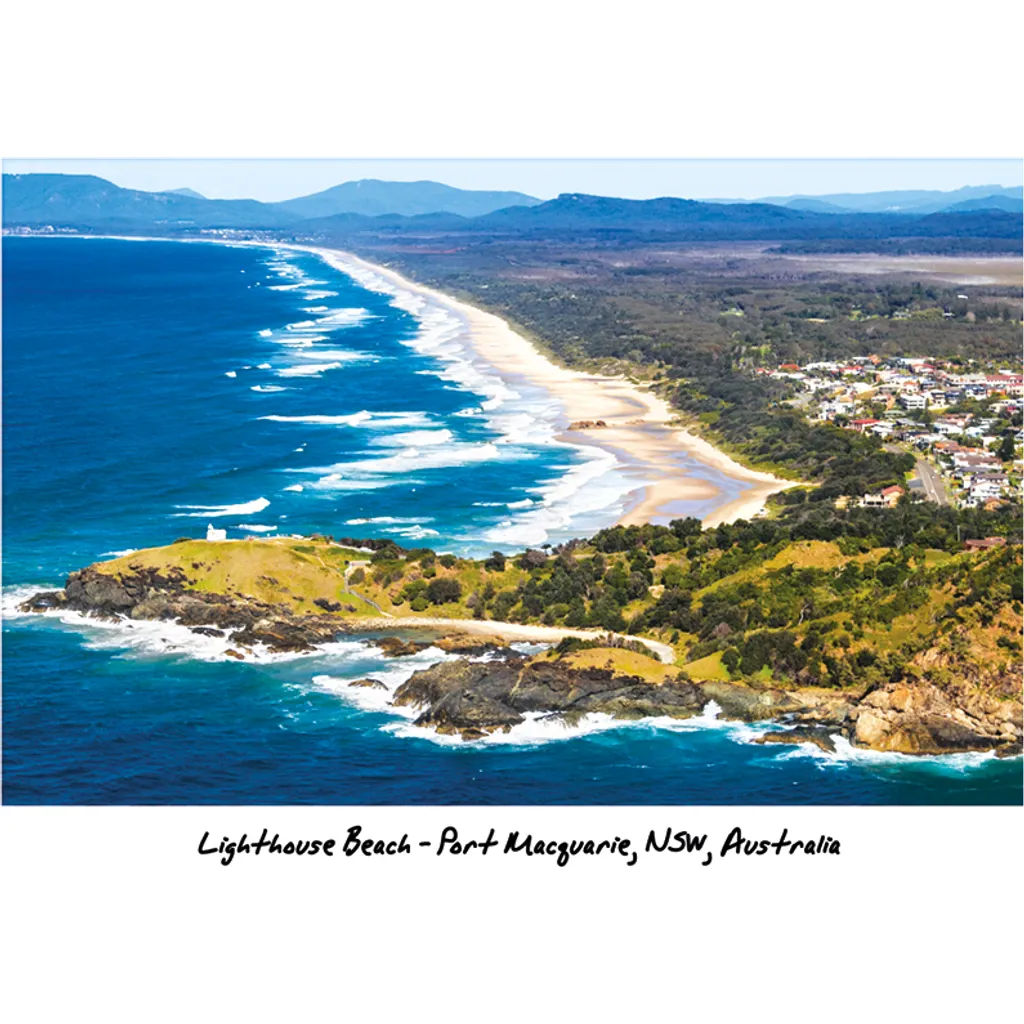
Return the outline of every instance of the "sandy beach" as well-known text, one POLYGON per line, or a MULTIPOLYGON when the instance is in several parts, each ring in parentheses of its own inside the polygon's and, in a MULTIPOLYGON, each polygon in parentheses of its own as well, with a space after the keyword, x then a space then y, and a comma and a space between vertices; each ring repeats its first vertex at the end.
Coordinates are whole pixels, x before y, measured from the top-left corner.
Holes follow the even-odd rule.
POLYGON ((417 294, 458 315, 466 323, 474 351, 502 375, 521 379, 554 395, 562 406, 569 423, 602 420, 607 426, 564 431, 558 439, 609 451, 652 483, 641 489, 619 522, 627 526, 673 516, 670 505, 680 501, 706 501, 721 493, 712 483, 687 474, 677 461, 683 453, 741 483, 745 488, 740 495, 707 512, 702 521, 709 526, 752 517, 762 508, 770 495, 795 484, 745 467, 703 439, 679 426, 669 403, 646 387, 618 377, 589 374, 558 366, 499 317, 410 280, 392 270, 339 250, 308 248, 339 269, 375 274, 394 288, 417 294))
POLYGON ((427 629, 441 629, 451 632, 489 636, 498 636, 511 642, 520 641, 543 643, 555 643, 567 637, 574 637, 587 640, 599 639, 610 635, 619 639, 639 642, 649 648, 663 664, 674 664, 675 652, 670 645, 650 638, 616 633, 599 629, 581 629, 510 623, 493 620, 455 619, 421 616, 403 616, 395 618, 363 619, 357 621, 361 630, 379 629, 393 632, 396 628, 427 629))
MULTIPOLYGON (((469 340, 477 355, 507 379, 520 379, 554 396, 563 408, 568 423, 558 439, 575 445, 606 450, 649 483, 639 488, 618 523, 630 525, 679 517, 671 506, 676 502, 711 501, 722 492, 714 484, 689 474, 678 462, 683 454, 741 484, 744 490, 736 497, 726 497, 701 518, 706 527, 754 517, 772 494, 799 484, 745 467, 702 438, 684 428, 666 401, 647 387, 623 378, 575 371, 556 364, 500 317, 413 281, 392 270, 342 250, 280 242, 275 247, 313 253, 341 271, 360 278, 375 277, 388 291, 412 293, 458 316, 466 324, 469 340), (572 430, 570 424, 601 419, 606 426, 572 430)), ((265 247, 269 243, 239 241, 226 244, 265 247)), ((108 236, 127 240, 156 241, 160 239, 131 236, 108 236)))

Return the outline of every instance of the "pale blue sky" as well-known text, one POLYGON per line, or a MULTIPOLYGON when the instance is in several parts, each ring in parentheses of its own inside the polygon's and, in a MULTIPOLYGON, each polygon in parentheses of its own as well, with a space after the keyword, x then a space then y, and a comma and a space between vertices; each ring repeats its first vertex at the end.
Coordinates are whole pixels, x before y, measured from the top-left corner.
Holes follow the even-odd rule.
POLYGON ((50 172, 95 174, 123 187, 154 191, 189 186, 211 198, 253 198, 270 202, 312 193, 345 181, 363 178, 394 180, 432 179, 463 188, 516 190, 547 199, 565 191, 635 198, 649 198, 668 195, 690 198, 754 198, 777 195, 877 191, 895 189, 953 189, 966 185, 1020 185, 1024 180, 1024 162, 1013 159, 870 159, 857 160, 751 159, 743 160, 549 159, 267 160, 261 159, 103 160, 5 159, 3 168, 8 173, 50 172))

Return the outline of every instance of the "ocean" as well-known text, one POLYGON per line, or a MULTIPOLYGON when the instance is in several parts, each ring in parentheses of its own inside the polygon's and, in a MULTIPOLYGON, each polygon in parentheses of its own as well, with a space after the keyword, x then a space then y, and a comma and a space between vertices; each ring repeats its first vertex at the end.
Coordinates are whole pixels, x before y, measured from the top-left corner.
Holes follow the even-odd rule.
MULTIPOLYGON (((752 743, 765 727, 722 722, 712 714, 686 722, 618 723, 596 717, 574 730, 538 720, 485 742, 468 744, 423 732, 387 704, 387 692, 349 688, 348 682, 372 673, 392 688, 417 669, 445 656, 434 648, 405 659, 384 659, 371 642, 345 639, 314 655, 238 664, 215 642, 160 624, 111 624, 17 614, 16 603, 33 590, 60 587, 69 572, 104 557, 224 527, 229 536, 328 533, 341 537, 392 536, 398 544, 476 555, 585 536, 616 520, 644 479, 609 453, 557 441, 566 417, 546 393, 482 365, 465 342, 462 321, 412 294, 390 294, 367 272, 347 273, 314 254, 281 247, 100 239, 7 237, 3 242, 3 801, 12 804, 1020 804, 1021 763, 976 754, 924 760, 840 748, 837 754, 752 743)), ((707 468, 697 471, 721 489, 720 502, 736 496, 736 483, 707 468)), ((676 513, 704 515, 706 500, 676 513)))

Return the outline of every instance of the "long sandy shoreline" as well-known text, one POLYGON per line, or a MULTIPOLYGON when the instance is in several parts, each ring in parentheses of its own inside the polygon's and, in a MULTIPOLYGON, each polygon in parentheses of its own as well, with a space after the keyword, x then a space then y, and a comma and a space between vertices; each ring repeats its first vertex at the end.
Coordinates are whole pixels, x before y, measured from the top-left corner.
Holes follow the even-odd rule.
POLYGON ((683 454, 747 486, 740 496, 724 502, 702 518, 706 527, 754 517, 771 495, 796 484, 769 474, 749 469, 703 439, 674 423, 678 417, 665 400, 651 391, 623 378, 574 371, 556 364, 499 317, 426 286, 414 282, 395 271, 341 250, 296 245, 287 247, 312 251, 339 270, 354 269, 375 275, 394 288, 416 294, 460 317, 466 323, 472 348, 501 375, 522 379, 556 397, 571 422, 603 420, 606 427, 563 431, 560 440, 610 451, 650 482, 640 497, 619 521, 622 525, 639 524, 675 515, 670 506, 679 501, 707 501, 721 492, 712 483, 687 474, 677 460, 683 454))
POLYGON ((681 515, 670 507, 676 502, 710 501, 722 492, 713 483, 688 474, 678 458, 685 455, 745 486, 740 496, 724 501, 701 518, 706 527, 755 517, 771 495, 799 483, 747 468, 702 438, 681 427, 667 401, 645 387, 617 377, 575 371, 556 364, 500 317, 409 279, 390 268, 373 263, 344 250, 286 242, 209 239, 158 238, 147 236, 60 236, 88 238, 103 237, 137 241, 182 241, 286 249, 312 253, 340 271, 374 276, 393 293, 408 292, 457 315, 465 324, 473 350, 504 378, 520 379, 556 397, 570 422, 603 420, 605 427, 563 431, 559 439, 573 445, 602 449, 648 482, 618 523, 622 525, 644 524, 660 517, 663 521, 681 515))

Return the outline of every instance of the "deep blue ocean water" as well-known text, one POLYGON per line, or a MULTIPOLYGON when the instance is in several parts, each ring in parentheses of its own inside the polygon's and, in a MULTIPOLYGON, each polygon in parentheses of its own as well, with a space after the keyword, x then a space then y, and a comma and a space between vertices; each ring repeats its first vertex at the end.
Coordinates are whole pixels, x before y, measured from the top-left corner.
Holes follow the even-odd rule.
MULTIPOLYGON (((615 520, 629 490, 641 482, 596 453, 567 447, 553 440, 563 414, 544 394, 494 376, 460 341, 461 325, 437 310, 367 288, 313 254, 257 247, 107 240, 5 238, 3 245, 3 558, 5 611, 31 589, 61 586, 68 572, 104 556, 222 527, 232 536, 271 532, 393 537, 400 543, 473 554, 586 534, 615 520)), ((3 800, 8 803, 728 804, 789 803, 1021 803, 1021 763, 971 755, 927 762, 844 750, 840 755, 752 744, 757 728, 707 719, 687 723, 593 724, 575 733, 533 722, 506 741, 470 745, 433 739, 388 708, 385 694, 349 689, 348 680, 375 673, 392 686, 437 654, 385 661, 373 647, 348 640, 314 656, 246 664, 224 659, 220 647, 149 623, 119 628, 6 614, 3 639, 3 800)), ((735 490, 708 470, 727 500, 735 490)))

